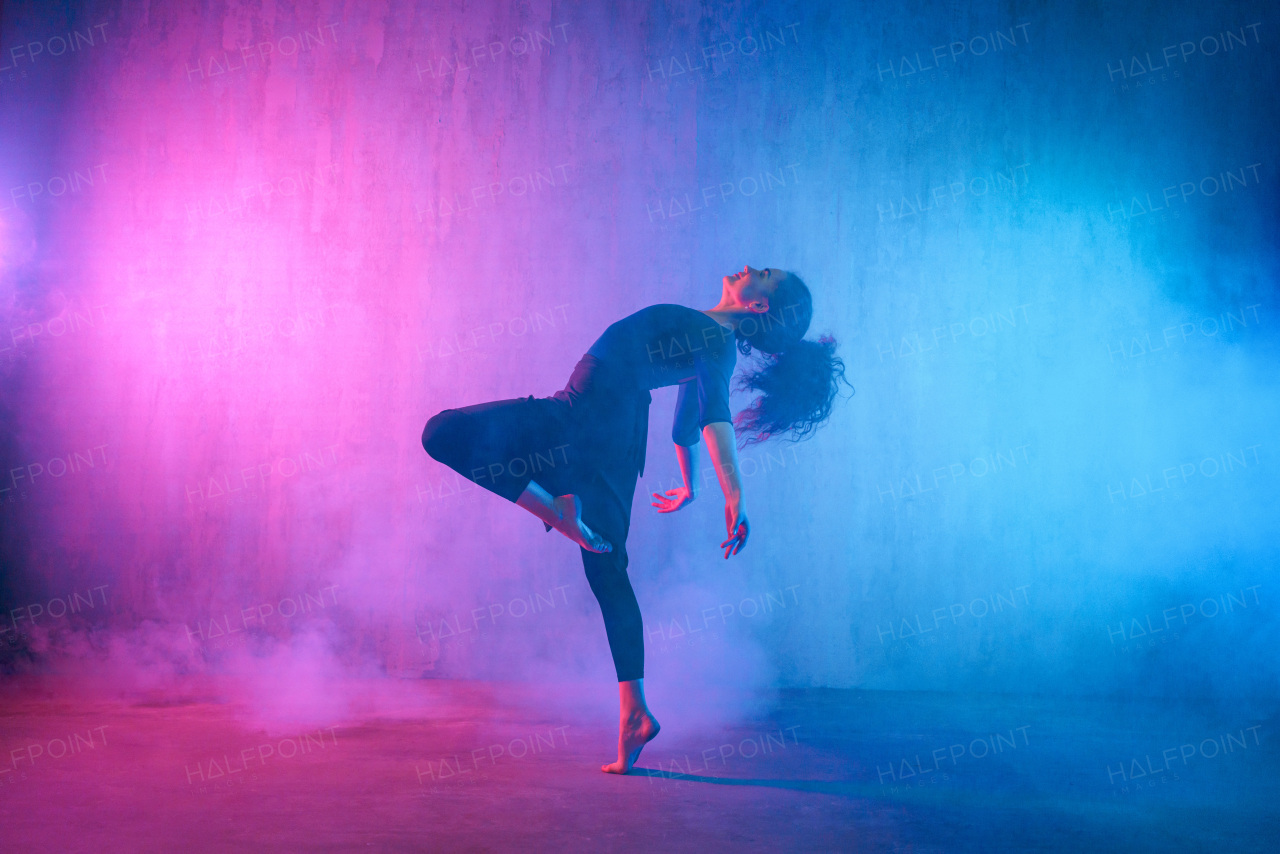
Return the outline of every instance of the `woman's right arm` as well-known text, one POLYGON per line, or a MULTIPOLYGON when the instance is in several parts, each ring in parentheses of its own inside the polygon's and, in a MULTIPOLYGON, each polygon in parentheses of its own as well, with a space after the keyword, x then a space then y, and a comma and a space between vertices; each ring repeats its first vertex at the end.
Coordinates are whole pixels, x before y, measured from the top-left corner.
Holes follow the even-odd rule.
POLYGON ((703 435, 725 499, 725 516, 728 539, 720 545, 725 550, 725 559, 738 553, 746 544, 749 534, 749 525, 746 514, 744 496, 739 474, 735 432, 731 422, 718 421, 707 424, 703 429, 703 435))
POLYGON ((678 463, 684 485, 668 490, 664 494, 652 493, 654 500, 651 504, 661 513, 669 513, 680 509, 695 500, 698 494, 698 459, 699 445, 686 446, 676 443, 675 448, 678 463))
POLYGON ((697 497, 699 490, 698 474, 699 470, 698 457, 699 459, 699 445, 687 446, 676 444, 675 448, 678 464, 685 488, 689 493, 691 501, 697 497))
POLYGON ((698 437, 699 399, 696 382, 687 381, 680 385, 672 429, 672 435, 677 459, 683 482, 683 486, 668 490, 663 494, 653 493, 651 505, 661 513, 669 513, 678 510, 692 502, 699 492, 698 467, 699 442, 698 437))

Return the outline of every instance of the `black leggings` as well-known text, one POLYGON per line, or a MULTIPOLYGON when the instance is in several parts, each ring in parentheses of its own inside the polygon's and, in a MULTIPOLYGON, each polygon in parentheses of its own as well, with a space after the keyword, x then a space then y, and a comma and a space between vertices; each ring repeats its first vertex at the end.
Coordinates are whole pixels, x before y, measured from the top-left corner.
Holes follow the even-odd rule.
POLYGON ((601 554, 581 550, 586 577, 601 609, 618 681, 642 679, 644 660, 642 618, 628 575, 626 544, 636 474, 620 467, 608 478, 597 465, 586 464, 572 441, 570 404, 559 399, 530 397, 444 410, 429 420, 421 438, 428 455, 483 487, 514 503, 532 479, 553 495, 576 494, 581 499, 583 521, 612 545, 611 553, 601 554))

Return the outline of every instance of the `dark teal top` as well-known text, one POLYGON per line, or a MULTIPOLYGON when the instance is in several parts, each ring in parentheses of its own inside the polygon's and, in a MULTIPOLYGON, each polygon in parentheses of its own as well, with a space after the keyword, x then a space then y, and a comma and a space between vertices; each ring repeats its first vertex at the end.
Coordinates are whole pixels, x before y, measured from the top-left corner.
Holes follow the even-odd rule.
POLYGON ((736 362, 735 334, 701 311, 674 304, 659 304, 641 310, 611 325, 588 350, 588 355, 597 358, 610 376, 640 392, 672 385, 680 386, 671 437, 675 443, 687 446, 697 444, 702 427, 717 421, 731 422, 729 403, 730 381, 736 362))

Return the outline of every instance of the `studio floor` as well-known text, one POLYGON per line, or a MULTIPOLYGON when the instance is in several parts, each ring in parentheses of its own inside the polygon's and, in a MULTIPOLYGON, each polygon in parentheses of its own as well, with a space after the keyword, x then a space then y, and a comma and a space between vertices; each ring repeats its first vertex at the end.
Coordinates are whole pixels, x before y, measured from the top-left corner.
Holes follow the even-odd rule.
MULTIPOLYGON (((762 699, 757 712, 731 725, 692 725, 655 707, 664 729, 630 776, 603 775, 616 733, 599 713, 575 718, 558 688, 437 680, 398 683, 395 701, 371 704, 363 720, 262 723, 211 686, 106 701, 68 683, 29 678, 0 685, 0 849, 17 852, 372 851, 1180 851, 1276 851, 1280 845, 1280 786, 1274 715, 1243 708, 988 696, 821 690, 787 692, 762 699)), ((391 679, 344 685, 347 696, 375 696, 391 679)))

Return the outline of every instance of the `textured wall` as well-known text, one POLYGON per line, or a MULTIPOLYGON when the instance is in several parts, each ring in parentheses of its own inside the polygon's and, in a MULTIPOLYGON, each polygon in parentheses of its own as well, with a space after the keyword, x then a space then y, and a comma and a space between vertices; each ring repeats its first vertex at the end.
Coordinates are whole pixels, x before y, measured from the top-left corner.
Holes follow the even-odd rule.
MULTIPOLYGON (((667 685, 776 684, 1192 694, 1277 694, 1275 671, 1255 665, 1275 648, 1275 171, 1270 100, 1276 82, 1275 13, 1263 3, 1110 5, 747 3, 709 12, 690 4, 129 4, 85 4, 71 13, 7 5, 2 30, 3 443, 2 525, 9 649, 88 643, 161 671, 303 650, 313 665, 488 676, 611 675, 603 634, 575 552, 522 513, 456 479, 425 456, 417 438, 427 417, 445 406, 554 391, 607 323, 654 301, 714 305, 721 275, 749 263, 798 270, 816 291, 815 330, 836 334, 857 390, 812 442, 755 448, 743 456, 754 540, 733 563, 718 558, 722 513, 714 483, 688 511, 659 519, 637 498, 631 572, 648 624, 649 674, 667 685)), ((644 495, 676 476, 667 430, 674 393, 656 393, 644 495)))

